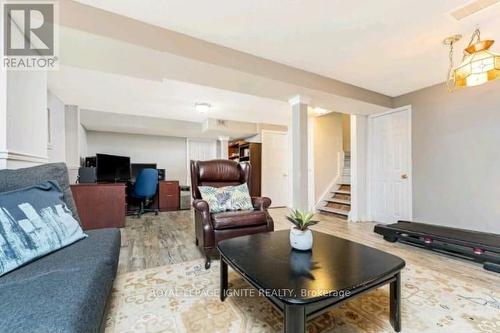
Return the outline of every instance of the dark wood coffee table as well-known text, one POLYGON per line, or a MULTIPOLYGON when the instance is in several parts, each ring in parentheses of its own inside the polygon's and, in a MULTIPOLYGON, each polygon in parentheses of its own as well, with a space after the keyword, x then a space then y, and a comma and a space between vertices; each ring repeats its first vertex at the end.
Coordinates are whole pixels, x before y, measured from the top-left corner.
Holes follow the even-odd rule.
POLYGON ((220 273, 220 297, 223 302, 228 294, 228 264, 257 290, 259 294, 264 296, 280 311, 284 314, 284 331, 288 333, 305 332, 306 321, 330 309, 365 292, 390 284, 390 322, 396 332, 401 330, 400 302, 401 298, 401 282, 400 271, 406 264, 401 258, 361 244, 322 233, 314 232, 314 245, 312 251, 293 251, 289 242, 289 230, 239 237, 219 242, 218 249, 221 255, 220 273))

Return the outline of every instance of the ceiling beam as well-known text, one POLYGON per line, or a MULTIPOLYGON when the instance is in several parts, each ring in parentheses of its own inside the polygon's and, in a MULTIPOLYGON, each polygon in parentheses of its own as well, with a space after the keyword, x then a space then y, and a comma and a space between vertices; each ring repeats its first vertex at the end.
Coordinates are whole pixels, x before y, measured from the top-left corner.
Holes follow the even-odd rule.
MULTIPOLYGON (((158 67, 158 74, 164 78, 177 79, 241 92, 269 97, 269 90, 278 92, 274 96, 284 101, 296 94, 306 94, 313 97, 313 103, 319 104, 336 96, 388 109, 392 104, 391 97, 326 77, 212 43, 116 14, 69 0, 62 0, 60 4, 60 24, 65 27, 160 52, 165 56, 170 54, 170 58, 182 58, 193 67, 182 67, 185 77, 175 77, 179 63, 174 62, 170 72, 162 72, 158 67), (203 64, 209 69, 200 71, 203 64), (218 72, 214 77, 213 72, 218 72)), ((145 63, 150 59, 140 59, 145 63)), ((337 110, 344 113, 351 111, 337 110)), ((93 47, 87 43, 86 48, 93 47)))

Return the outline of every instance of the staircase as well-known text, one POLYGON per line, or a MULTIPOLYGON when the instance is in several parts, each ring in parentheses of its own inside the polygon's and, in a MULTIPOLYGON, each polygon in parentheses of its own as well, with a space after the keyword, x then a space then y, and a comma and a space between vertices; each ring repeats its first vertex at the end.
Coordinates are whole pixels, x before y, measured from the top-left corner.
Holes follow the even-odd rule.
POLYGON ((350 159, 350 152, 345 152, 344 156, 343 167, 341 174, 335 185, 334 185, 327 198, 323 200, 323 205, 317 208, 322 213, 326 213, 342 219, 347 220, 351 206, 351 194, 350 190, 351 188, 350 159))

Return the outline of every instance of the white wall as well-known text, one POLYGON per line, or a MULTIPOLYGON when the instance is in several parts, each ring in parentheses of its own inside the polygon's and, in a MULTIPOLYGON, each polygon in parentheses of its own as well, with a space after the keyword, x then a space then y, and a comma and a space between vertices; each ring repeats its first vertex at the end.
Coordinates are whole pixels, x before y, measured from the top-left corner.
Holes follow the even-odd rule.
POLYGON ((6 89, 6 71, 0 71, 0 169, 5 169, 7 166, 7 156, 8 156, 6 140, 7 140, 6 130, 7 128, 7 118, 6 89))
MULTIPOLYGON (((0 73, 0 168, 15 168, 26 167, 47 162, 47 142, 48 138, 47 131, 47 76, 45 71, 6 71, 2 69, 0 73)), ((0 54, 3 54, 3 27, 0 23, 0 54)), ((0 7, 0 15, 3 19, 3 6, 0 7)))
POLYGON ((49 121, 50 119, 49 127, 50 137, 48 147, 48 156, 49 162, 66 162, 66 152, 65 129, 65 105, 59 98, 49 91, 47 91, 47 106, 49 110, 49 121))
MULTIPOLYGON (((5 169, 7 166, 7 129, 7 72, 3 70, 0 70, 0 169, 5 169)), ((4 52, 2 49, 3 41, 1 35, 0 37, 0 51, 4 52)), ((0 8, 0 14, 3 14, 1 10, 0 8)), ((0 31, 1 33, 1 26, 0 31)))
MULTIPOLYGON (((0 70, 0 169, 5 169, 7 166, 7 132, 6 134, 7 126, 7 71, 3 70, 0 70)), ((0 24, 0 54, 4 54, 4 37, 3 24, 0 24)), ((3 6, 0 6, 0 17, 4 18, 3 17, 3 6)))
POLYGON ((221 154, 221 151, 217 152, 217 141, 208 139, 207 140, 199 139, 195 139, 189 138, 186 140, 187 146, 186 169, 186 184, 191 184, 190 177, 190 160, 209 160, 218 158, 218 154, 221 154))
POLYGON ((79 150, 80 159, 90 155, 88 155, 88 149, 87 144, 88 140, 87 135, 87 131, 80 123, 78 126, 79 150))
POLYGON ((217 143, 217 158, 220 159, 228 159, 229 147, 229 137, 222 137, 222 136, 218 138, 217 143))
POLYGON ((158 168, 164 168, 166 171, 166 178, 169 180, 179 180, 180 184, 185 184, 187 179, 187 170, 186 166, 187 156, 186 152, 187 148, 185 138, 128 134, 105 132, 87 131, 87 156, 93 156, 97 153, 105 153, 126 156, 130 156, 132 163, 156 163, 158 168))
POLYGON ((4 154, 7 160, 7 168, 14 168, 25 167, 47 162, 48 129, 47 114, 47 77, 46 72, 42 71, 7 71, 6 90, 7 111, 6 120, 6 151, 4 154))

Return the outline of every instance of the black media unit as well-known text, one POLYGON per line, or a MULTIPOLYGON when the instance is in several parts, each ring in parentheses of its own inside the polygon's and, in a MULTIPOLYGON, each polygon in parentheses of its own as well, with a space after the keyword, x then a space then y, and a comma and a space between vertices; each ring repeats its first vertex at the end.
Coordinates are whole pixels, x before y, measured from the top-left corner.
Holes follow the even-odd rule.
POLYGON ((397 223, 385 225, 380 223, 374 227, 374 232, 383 236, 386 241, 393 242, 397 241, 442 253, 478 262, 483 264, 484 269, 500 273, 500 235, 469 230, 440 226, 429 224, 405 221, 398 221, 397 223))

